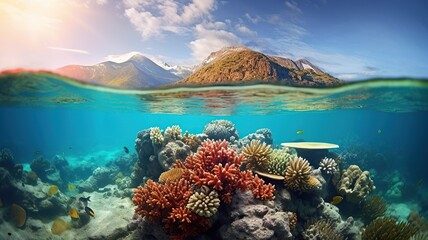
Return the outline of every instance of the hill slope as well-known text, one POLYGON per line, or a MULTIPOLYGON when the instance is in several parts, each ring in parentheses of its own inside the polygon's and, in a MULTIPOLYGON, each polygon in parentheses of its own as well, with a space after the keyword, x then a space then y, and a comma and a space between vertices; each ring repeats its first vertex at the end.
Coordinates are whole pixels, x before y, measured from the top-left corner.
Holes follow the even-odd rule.
POLYGON ((333 77, 317 68, 307 60, 301 60, 295 61, 285 58, 270 56, 245 48, 236 48, 231 51, 220 50, 221 54, 214 53, 209 56, 219 56, 215 58, 207 58, 210 60, 204 60, 205 64, 191 75, 176 83, 175 85, 206 85, 256 83, 271 83, 295 86, 325 86, 338 85, 343 82, 338 79, 333 77))

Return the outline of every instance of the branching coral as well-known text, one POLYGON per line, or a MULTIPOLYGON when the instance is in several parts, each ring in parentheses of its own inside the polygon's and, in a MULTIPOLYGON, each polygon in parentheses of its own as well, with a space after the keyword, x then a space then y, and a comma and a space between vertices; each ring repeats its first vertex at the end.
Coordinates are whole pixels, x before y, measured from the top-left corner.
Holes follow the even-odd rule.
POLYGON ((336 186, 337 189, 340 194, 345 197, 345 199, 352 203, 358 203, 365 198, 368 194, 372 192, 375 188, 374 184, 369 175, 369 171, 363 171, 356 165, 351 165, 342 175, 339 181, 336 186))
POLYGON ((306 240, 314 240, 318 239, 333 240, 340 240, 344 238, 341 235, 335 231, 334 225, 331 221, 325 220, 320 220, 308 225, 303 233, 303 238, 306 240))
POLYGON ((362 211, 365 217, 370 219, 371 220, 375 219, 384 215, 387 209, 386 202, 378 195, 376 195, 369 198, 364 202, 362 211))
POLYGON ((165 130, 164 137, 166 142, 178 140, 181 140, 182 138, 182 132, 181 128, 177 125, 172 125, 174 126, 169 127, 165 130))
POLYGON ((214 215, 217 211, 219 206, 220 206, 220 200, 219 200, 217 192, 208 188, 207 186, 202 186, 199 192, 195 192, 194 194, 190 196, 188 203, 186 207, 194 212, 199 215, 205 217, 210 217, 214 215))
POLYGON ((315 179, 310 177, 311 172, 312 174, 312 169, 308 161, 300 157, 297 157, 290 161, 286 169, 284 182, 286 186, 290 189, 296 191, 305 191, 311 188, 315 183, 315 179))
POLYGON ((269 162, 268 173, 283 176, 285 175, 285 171, 287 166, 289 162, 290 161, 296 157, 296 155, 292 154, 290 150, 287 148, 283 149, 273 149, 269 157, 269 162))
POLYGON ((409 224, 404 222, 396 222, 396 220, 392 218, 378 218, 373 221, 367 226, 365 230, 362 234, 362 240, 389 240, 408 239, 417 232, 417 229, 413 227, 409 224))
POLYGON ((248 171, 241 171, 239 168, 243 160, 243 155, 237 154, 235 150, 228 147, 228 141, 217 141, 205 140, 202 144, 197 153, 194 154, 188 157, 184 163, 184 167, 188 170, 187 173, 188 177, 195 185, 200 186, 205 185, 215 190, 219 193, 220 199, 226 203, 230 203, 234 192, 237 189, 243 190, 250 189, 255 197, 262 200, 273 199, 273 194, 274 188, 272 184, 265 185, 263 180, 257 177, 254 177, 252 173, 248 171))
POLYGON ((339 172, 339 170, 338 166, 336 162, 333 158, 329 158, 325 157, 326 158, 322 159, 319 165, 319 169, 324 172, 328 174, 333 174, 339 172))
POLYGON ((265 143, 264 142, 262 143, 258 140, 252 140, 249 145, 244 146, 242 150, 242 154, 245 156, 245 160, 246 168, 250 170, 255 170, 264 172, 268 172, 267 171, 269 167, 269 157, 272 151, 271 147, 265 143))
POLYGON ((164 138, 162 134, 162 132, 159 127, 152 127, 154 128, 150 128, 150 139, 154 144, 159 145, 163 144, 164 140, 164 138))

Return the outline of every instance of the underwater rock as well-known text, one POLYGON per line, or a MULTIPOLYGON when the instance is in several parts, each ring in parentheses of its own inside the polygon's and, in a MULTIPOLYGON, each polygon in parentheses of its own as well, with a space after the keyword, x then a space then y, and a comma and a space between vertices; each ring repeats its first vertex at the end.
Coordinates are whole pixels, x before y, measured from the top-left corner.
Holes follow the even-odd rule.
POLYGON ((225 120, 213 120, 204 127, 203 133, 207 135, 209 139, 216 140, 223 140, 230 141, 232 136, 234 140, 239 140, 239 135, 237 130, 235 126, 232 122, 225 120))
POLYGON ((115 159, 111 161, 106 164, 107 167, 116 167, 120 170, 119 171, 126 175, 128 175, 131 173, 133 165, 137 162, 137 155, 134 153, 130 154, 122 154, 118 157, 115 159))
POLYGON ((359 221, 355 221, 352 217, 348 217, 346 221, 342 221, 336 225, 336 231, 342 235, 343 239, 352 240, 360 240, 361 238, 361 228, 362 228, 364 224, 363 223, 359 221))
POLYGON ((268 145, 272 145, 273 143, 272 132, 267 128, 261 128, 263 129, 259 129, 254 133, 249 134, 240 140, 241 145, 245 145, 249 144, 252 140, 258 140, 263 143, 265 143, 268 145))
POLYGON ((136 214, 135 214, 130 224, 128 224, 128 228, 131 229, 137 228, 136 229, 132 234, 132 238, 130 239, 141 239, 162 240, 169 240, 170 236, 166 234, 163 230, 161 225, 159 224, 149 222, 145 220, 140 216, 136 214))
POLYGON ((181 161, 185 160, 187 156, 189 156, 192 152, 189 146, 188 146, 181 141, 179 140, 175 140, 177 141, 169 142, 167 143, 163 150, 159 152, 158 157, 159 164, 163 167, 164 171, 170 169, 173 163, 177 160, 181 160, 181 161))
POLYGON ((118 171, 118 170, 119 169, 115 168, 97 167, 93 172, 92 176, 91 176, 79 185, 79 191, 82 192, 86 191, 87 192, 92 192, 97 190, 100 188, 105 187, 105 186, 114 182, 114 178, 118 171))
POLYGON ((219 230, 222 239, 292 239, 289 223, 289 216, 287 212, 281 211, 274 201, 262 201, 254 199, 250 191, 244 192, 236 192, 235 196, 230 206, 227 207, 230 214, 221 213, 220 217, 230 219, 221 219, 220 221, 225 223, 219 230))
POLYGON ((46 172, 51 168, 51 165, 49 161, 41 156, 36 157, 38 158, 33 159, 31 163, 30 162, 30 167, 37 175, 40 179, 44 182, 48 181, 46 172))
POLYGON ((11 173, 13 172, 15 163, 14 162, 14 158, 12 152, 8 149, 5 148, 0 150, 0 167, 4 168, 11 173))

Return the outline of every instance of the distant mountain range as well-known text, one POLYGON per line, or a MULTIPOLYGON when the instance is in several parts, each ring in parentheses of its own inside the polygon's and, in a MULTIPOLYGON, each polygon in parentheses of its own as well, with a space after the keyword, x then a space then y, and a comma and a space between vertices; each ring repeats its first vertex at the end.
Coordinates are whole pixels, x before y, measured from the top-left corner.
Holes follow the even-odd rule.
POLYGON ((136 54, 126 61, 121 63, 117 63, 109 61, 90 66, 70 65, 59 68, 55 72, 62 75, 86 82, 120 88, 135 89, 154 88, 174 83, 182 78, 161 67, 146 57, 140 54, 136 54))
POLYGON ((300 60, 294 61, 290 59, 274 56, 265 55, 259 52, 253 51, 245 47, 237 46, 239 47, 228 47, 212 53, 200 64, 192 68, 180 66, 174 66, 172 67, 165 63, 160 66, 141 54, 136 54, 126 61, 121 63, 110 62, 105 62, 91 66, 70 65, 57 69, 56 73, 69 77, 94 84, 104 85, 118 88, 139 89, 175 86, 190 86, 232 84, 270 83, 277 84, 295 86, 329 86, 342 84, 342 81, 324 72, 306 60, 300 60))

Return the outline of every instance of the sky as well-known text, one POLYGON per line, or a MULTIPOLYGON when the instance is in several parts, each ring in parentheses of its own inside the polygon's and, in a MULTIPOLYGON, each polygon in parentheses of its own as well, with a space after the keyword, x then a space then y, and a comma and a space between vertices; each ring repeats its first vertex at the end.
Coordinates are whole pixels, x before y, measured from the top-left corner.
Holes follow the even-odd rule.
POLYGON ((212 52, 227 46, 242 45, 265 54, 287 57, 293 60, 306 59, 330 74, 344 80, 358 80, 379 77, 403 77, 428 78, 428 18, 426 14, 428 7, 428 0, 356 0, 231 0, 227 1, 207 0, 1 0, 0 5, 0 70, 16 68, 46 69, 51 70, 68 64, 91 65, 109 60, 118 61, 130 53, 139 52, 157 62, 165 62, 171 65, 194 65, 199 63, 212 52))

